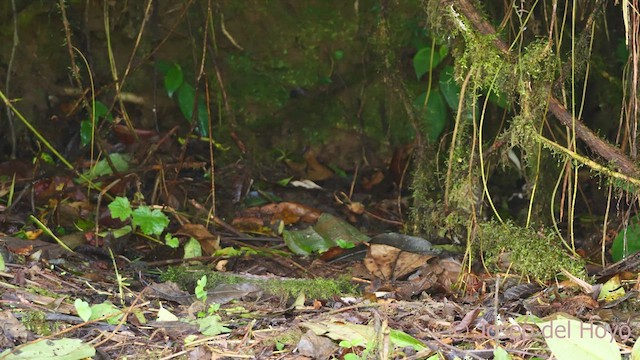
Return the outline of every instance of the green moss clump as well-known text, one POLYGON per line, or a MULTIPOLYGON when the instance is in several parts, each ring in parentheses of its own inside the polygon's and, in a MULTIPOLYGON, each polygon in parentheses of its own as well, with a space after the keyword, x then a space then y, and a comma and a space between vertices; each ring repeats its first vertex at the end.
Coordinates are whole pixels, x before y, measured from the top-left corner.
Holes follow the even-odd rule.
POLYGON ((50 322, 46 320, 45 313, 40 311, 27 311, 23 313, 21 320, 26 329, 38 335, 43 336, 48 336, 58 331, 59 330, 59 326, 57 322, 50 322))
POLYGON ((183 267, 171 267, 162 275, 161 280, 175 282, 184 288, 192 290, 195 286, 197 280, 200 279, 203 275, 207 275, 207 288, 212 289, 221 284, 229 284, 250 283, 256 285, 262 290, 270 294, 285 297, 296 297, 303 292, 308 298, 319 299, 325 299, 335 295, 358 294, 357 287, 350 281, 350 277, 346 276, 336 279, 327 279, 323 278, 307 279, 257 278, 250 278, 243 276, 226 273, 217 272, 206 269, 186 269, 183 267))
POLYGON ((562 267, 575 276, 585 278, 585 262, 581 259, 576 259, 567 254, 558 242, 558 237, 551 233, 542 234, 530 228, 519 227, 511 223, 499 224, 495 222, 479 224, 478 236, 480 249, 484 254, 484 262, 490 270, 505 271, 504 261, 508 259, 510 270, 524 276, 529 276, 536 280, 543 281, 551 279, 559 273, 562 267))

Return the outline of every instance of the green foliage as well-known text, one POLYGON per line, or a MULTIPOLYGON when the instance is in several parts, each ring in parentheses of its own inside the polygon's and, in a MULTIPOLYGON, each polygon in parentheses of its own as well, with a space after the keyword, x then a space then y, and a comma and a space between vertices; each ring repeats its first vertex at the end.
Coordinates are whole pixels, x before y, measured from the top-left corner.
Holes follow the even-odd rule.
POLYGON ((208 276, 204 275, 199 279, 197 280, 197 284, 195 288, 195 294, 197 299, 203 302, 206 302, 207 296, 206 286, 207 284, 207 277, 208 276))
POLYGON ((476 250, 483 251, 485 263, 492 271, 504 271, 504 261, 508 258, 510 270, 524 276, 530 276, 537 280, 544 281, 551 279, 559 273, 561 269, 565 269, 574 275, 580 277, 585 277, 585 265, 583 259, 573 259, 558 242, 562 241, 552 232, 541 234, 530 228, 519 227, 509 222, 502 224, 494 222, 480 224, 478 234, 478 240, 476 250))
POLYGON ((455 69, 451 66, 445 66, 440 74, 439 81, 440 90, 443 96, 443 97, 450 109, 454 110, 458 109, 460 94, 461 89, 459 84, 455 81, 455 69))
POLYGON ((165 61, 160 61, 155 65, 159 71, 164 74, 164 84, 167 95, 171 98, 177 93, 176 100, 180 110, 186 120, 191 121, 196 119, 200 136, 208 137, 209 118, 207 110, 207 105, 204 96, 200 95, 196 100, 196 91, 193 85, 186 82, 184 78, 184 74, 181 65, 174 63, 169 63, 165 61))
POLYGON ((88 302, 84 301, 83 300, 79 298, 74 301, 74 305, 79 317, 84 321, 86 322, 90 319, 92 312, 91 308, 88 302))
POLYGON ((111 303, 107 301, 99 304, 91 305, 87 302, 80 299, 77 299, 73 302, 79 317, 86 322, 105 318, 104 319, 110 324, 117 324, 122 318, 124 316, 120 310, 111 303))
POLYGON ((624 229, 618 233, 613 242, 611 249, 612 260, 615 262, 619 261, 628 256, 639 251, 640 251, 640 216, 636 216, 630 220, 629 225, 624 229), (624 245, 626 240, 626 246, 624 245))
POLYGON ((138 206, 136 209, 132 209, 131 205, 128 199, 124 197, 116 197, 108 206, 112 216, 121 220, 124 221, 131 219, 133 227, 139 227, 142 232, 146 235, 161 235, 167 227, 169 223, 168 217, 158 209, 151 210, 150 206, 142 205, 138 206))
POLYGON ((169 233, 168 232, 165 236, 165 244, 170 247, 176 249, 174 248, 178 248, 179 244, 179 239, 173 236, 169 233))
POLYGON ((128 198, 124 197, 116 197, 108 206, 112 217, 115 218, 122 220, 120 221, 125 221, 131 217, 132 213, 131 205, 128 198))
POLYGON ((184 258, 186 259, 190 258, 201 257, 202 255, 202 248, 199 242, 195 239, 191 237, 185 242, 184 247, 184 258))
MULTIPOLYGON (((114 174, 110 164, 106 159, 102 159, 96 163, 96 164, 83 174, 84 178, 91 180, 100 177, 114 174)), ((115 153, 113 154, 109 154, 109 159, 116 171, 121 172, 129 170, 129 164, 131 159, 130 155, 126 154, 115 153)))
POLYGON ((169 97, 173 97, 174 92, 182 85, 184 80, 184 76, 181 68, 179 64, 173 64, 166 72, 164 78, 164 82, 165 88, 169 97))
POLYGON ((429 98, 426 100, 427 93, 423 93, 415 100, 414 105, 421 115, 427 130, 427 137, 431 143, 436 141, 443 131, 446 126, 448 117, 447 110, 444 99, 436 87, 429 92, 429 98))
POLYGON ((148 206, 140 206, 133 211, 132 216, 132 224, 139 227, 144 234, 151 235, 160 235, 165 230, 169 223, 168 217, 158 209, 151 210, 148 206))
MULTIPOLYGON (((326 279, 322 278, 310 279, 252 279, 237 275, 206 271, 208 288, 214 288, 220 284, 228 284, 249 283, 257 285, 265 291, 273 295, 297 297, 301 293, 306 294, 308 298, 321 299, 325 299, 335 295, 358 294, 357 287, 352 284, 349 275, 336 279, 326 279)), ((169 267, 166 272, 161 275, 162 281, 173 281, 185 288, 194 288, 199 280, 203 276, 203 271, 193 271, 185 267, 169 267)))
MULTIPOLYGON (((361 345, 366 345, 362 339, 356 339, 352 340, 344 340, 340 341, 338 345, 343 348, 348 349, 353 349, 361 345)), ((366 353, 368 353, 367 349, 365 349, 365 350, 362 355, 363 356, 360 356, 352 352, 345 354, 344 357, 345 360, 355 360, 366 359, 367 357, 366 353)))
POLYGON ((413 65, 414 69, 417 79, 420 79, 423 75, 427 73, 440 64, 443 59, 447 56, 448 52, 448 48, 445 44, 441 46, 437 47, 436 52, 432 52, 432 47, 428 46, 421 49, 417 52, 413 59, 413 65))
MULTIPOLYGON (((87 145, 91 142, 92 135, 94 130, 93 127, 94 123, 91 118, 81 121, 80 130, 81 143, 83 147, 87 145)), ((113 119, 106 105, 100 101, 96 101, 94 106, 92 110, 92 118, 95 119, 95 123, 97 124, 99 120, 104 119, 111 122, 113 119)))
POLYGON ((199 331, 204 335, 209 336, 213 336, 218 335, 222 333, 228 333, 232 331, 221 323, 221 319, 219 315, 211 315, 203 318, 197 319, 196 322, 199 326, 199 331))

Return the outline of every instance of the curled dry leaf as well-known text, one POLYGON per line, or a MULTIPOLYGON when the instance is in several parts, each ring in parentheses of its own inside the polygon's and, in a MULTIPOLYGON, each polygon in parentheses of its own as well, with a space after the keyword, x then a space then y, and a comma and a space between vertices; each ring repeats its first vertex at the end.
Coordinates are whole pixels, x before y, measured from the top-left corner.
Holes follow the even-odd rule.
POLYGON ((200 224, 186 224, 176 232, 176 235, 185 235, 193 238, 197 240, 200 244, 203 250, 207 255, 211 255, 216 251, 220 249, 220 238, 210 233, 204 225, 200 224))

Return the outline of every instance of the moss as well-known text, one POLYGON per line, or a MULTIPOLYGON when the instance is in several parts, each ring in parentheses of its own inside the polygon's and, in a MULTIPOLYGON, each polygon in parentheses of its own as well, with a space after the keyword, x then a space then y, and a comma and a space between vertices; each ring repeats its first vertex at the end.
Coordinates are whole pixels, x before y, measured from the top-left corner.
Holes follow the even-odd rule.
POLYGON ((50 322, 46 320, 45 313, 40 311, 27 311, 23 313, 21 320, 26 329, 38 335, 43 336, 48 336, 58 331, 59 327, 57 322, 50 322))
POLYGON ((541 281, 545 281, 551 279, 559 273, 561 269, 565 269, 574 275, 582 278, 586 277, 584 260, 580 259, 575 259, 568 255, 559 244, 559 239, 552 232, 542 233, 530 228, 519 227, 511 223, 500 224, 495 222, 490 222, 479 225, 478 240, 476 250, 483 252, 485 264, 490 270, 499 271, 506 271, 505 265, 515 273, 541 281))
POLYGON ((203 275, 207 275, 207 288, 212 289, 221 284, 229 284, 250 283, 256 285, 262 290, 270 294, 285 297, 296 297, 303 292, 308 298, 319 299, 325 299, 335 295, 358 294, 357 286, 351 283, 350 278, 347 276, 336 279, 327 279, 323 278, 309 279, 293 279, 271 278, 266 277, 262 278, 249 278, 237 275, 212 271, 208 269, 198 268, 188 269, 184 267, 171 267, 160 277, 164 281, 171 281, 175 282, 185 289, 194 289, 197 280, 201 278, 203 275))

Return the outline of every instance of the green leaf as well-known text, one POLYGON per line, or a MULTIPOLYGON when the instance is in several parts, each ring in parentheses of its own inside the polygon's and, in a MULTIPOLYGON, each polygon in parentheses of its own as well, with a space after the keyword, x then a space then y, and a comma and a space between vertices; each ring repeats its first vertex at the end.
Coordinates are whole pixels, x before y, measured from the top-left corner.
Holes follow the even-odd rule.
POLYGON ((96 118, 109 118, 110 116, 108 107, 102 102, 100 101, 95 101, 94 111, 96 118))
POLYGON ((178 90, 177 94, 178 98, 177 99, 179 107, 184 117, 189 121, 193 120, 194 103, 195 95, 195 91, 194 87, 187 83, 183 83, 178 90))
POLYGON ((0 358, 4 360, 23 360, 38 359, 61 360, 69 360, 91 358, 95 355, 96 351, 93 347, 85 343, 78 339, 62 338, 64 339, 49 339, 45 341, 40 341, 26 344, 20 348, 19 352, 12 353, 12 349, 7 349, 0 353, 0 358))
POLYGON ((48 164, 53 165, 54 163, 53 157, 48 153, 44 152, 43 151, 40 155, 40 160, 48 164))
POLYGON ((322 253, 335 245, 331 240, 325 239, 312 228, 314 227, 308 227, 307 229, 291 231, 284 230, 282 234, 285 243, 292 252, 298 255, 307 256, 314 252, 322 253))
POLYGON ((160 235, 165 230, 169 223, 169 220, 166 215, 157 209, 152 210, 147 206, 140 206, 132 212, 133 225, 139 227, 144 234, 149 235, 160 235))
POLYGON ((112 235, 117 239, 129 234, 133 231, 132 227, 130 225, 126 225, 122 227, 117 229, 113 229, 111 232, 112 235))
POLYGON ((87 145, 91 142, 92 132, 93 127, 92 124, 91 120, 82 120, 80 126, 80 134, 82 147, 87 145))
MULTIPOLYGON (((416 53, 413 59, 413 64, 414 70, 418 80, 425 74, 437 66, 442 60, 444 56, 442 56, 443 48, 441 47, 437 52, 433 53, 433 60, 432 55, 431 46, 428 46, 421 49, 416 53)), ((448 50, 445 50, 444 53, 445 57, 448 50)))
POLYGON ((165 88, 169 97, 172 97, 175 92, 184 82, 184 78, 182 70, 179 64, 174 64, 174 66, 169 69, 166 73, 164 77, 164 82, 165 88))
POLYGON ((343 249, 350 249, 355 247, 356 246, 353 242, 349 241, 340 238, 335 241, 338 247, 342 248, 343 249))
POLYGON ((120 220, 125 221, 130 218, 132 212, 130 203, 128 198, 124 197, 116 197, 108 206, 112 217, 120 220))
POLYGON ((199 326, 199 331, 204 335, 209 336, 213 336, 218 335, 222 333, 228 333, 232 330, 223 325, 220 321, 220 316, 216 315, 212 315, 196 320, 196 322, 199 326))
POLYGON ((208 276, 204 275, 199 279, 197 281, 197 285, 195 288, 195 292, 194 290, 197 299, 206 302, 207 294, 206 287, 207 281, 207 277, 208 276))
POLYGON ((427 137, 430 142, 435 142, 441 134, 446 126, 447 120, 447 111, 445 102, 440 92, 436 87, 429 92, 429 98, 425 104, 426 93, 421 94, 414 103, 414 105, 420 114, 426 126, 427 132, 427 137))
POLYGON ((626 230, 624 229, 618 233, 613 242, 611 249, 612 258, 614 262, 622 260, 623 258, 640 251, 640 221, 639 217, 635 217, 630 220, 626 230), (625 249, 625 237, 626 239, 626 252, 625 249))
POLYGON ((209 137, 209 123, 208 114, 204 98, 200 97, 198 101, 197 116, 199 134, 203 137, 209 137))
POLYGON ((89 319, 90 321, 102 318, 108 316, 106 319, 107 323, 112 324, 117 324, 124 315, 117 307, 111 303, 107 301, 91 306, 91 316, 89 319))
POLYGON ((344 51, 340 50, 336 50, 334 53, 334 57, 336 60, 340 60, 344 58, 344 51))
POLYGON ((84 321, 87 322, 91 318, 92 312, 91 308, 88 302, 84 301, 80 299, 76 299, 74 302, 74 305, 79 317, 84 321))
POLYGON ((292 177, 284 178, 277 181, 277 184, 281 186, 286 186, 290 183, 293 178, 293 175, 292 177))
POLYGON ((426 347, 423 342, 404 332, 399 330, 391 329, 390 334, 390 339, 394 346, 401 348, 412 347, 416 351, 420 351, 426 349, 426 347))
POLYGON ((178 248, 179 244, 179 239, 173 236, 169 233, 168 232, 165 236, 165 244, 170 247, 176 249, 174 248, 178 248))
POLYGON ((455 80, 455 72, 453 67, 449 66, 445 66, 441 72, 439 80, 440 90, 447 104, 451 109, 456 110, 458 109, 459 100, 461 88, 455 80))
POLYGON ((574 359, 613 360, 621 359, 620 351, 614 338, 604 327, 571 319, 561 317, 557 317, 556 319, 537 324, 551 351, 558 360, 570 360, 574 359))
POLYGON ((184 245, 184 258, 186 259, 191 258, 198 257, 202 256, 202 249, 200 244, 196 239, 192 238, 190 238, 184 245))
MULTIPOLYGON (((108 161, 106 159, 102 159, 95 164, 91 169, 84 173, 85 177, 92 179, 99 177, 113 174, 113 171, 110 166, 108 161)), ((109 156, 111 161, 113 165, 118 172, 126 171, 129 167, 130 155, 126 154, 115 153, 110 155, 109 156)))

